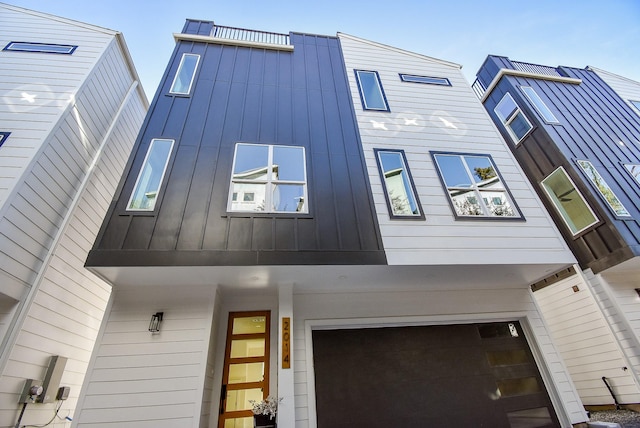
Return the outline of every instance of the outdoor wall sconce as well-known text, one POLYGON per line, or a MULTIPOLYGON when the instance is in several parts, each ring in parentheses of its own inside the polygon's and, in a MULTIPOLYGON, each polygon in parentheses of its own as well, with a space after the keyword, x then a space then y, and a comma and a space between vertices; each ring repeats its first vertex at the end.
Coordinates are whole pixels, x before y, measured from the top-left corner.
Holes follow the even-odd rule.
POLYGON ((163 318, 163 312, 158 312, 154 314, 153 313, 149 326, 149 332, 156 333, 154 332, 159 332, 159 330, 160 324, 163 318))

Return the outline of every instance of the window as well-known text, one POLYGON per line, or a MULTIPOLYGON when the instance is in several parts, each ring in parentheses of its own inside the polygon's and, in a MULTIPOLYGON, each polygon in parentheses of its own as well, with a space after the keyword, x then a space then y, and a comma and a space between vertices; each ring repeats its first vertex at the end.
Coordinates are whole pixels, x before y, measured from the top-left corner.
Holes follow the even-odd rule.
POLYGON ((408 168, 404 152, 401 150, 386 150, 374 149, 381 179, 385 193, 387 205, 390 213, 391 218, 407 218, 424 219, 424 215, 421 210, 415 187, 408 168))
POLYGON ((72 45, 41 43, 27 42, 14 42, 12 41, 4 47, 3 51, 10 51, 33 52, 42 53, 65 54, 72 54, 78 46, 72 45))
POLYGON ((559 123, 558 119, 555 116, 543 101, 538 95, 533 88, 526 86, 522 86, 520 89, 530 101, 543 119, 548 123, 559 123))
POLYGON ((153 139, 147 153, 126 210, 153 211, 156 203, 159 190, 162 183, 163 179, 173 146, 174 140, 166 139, 153 139))
POLYGON ((577 160, 576 162, 607 203, 607 204, 616 216, 625 217, 630 217, 629 213, 615 194, 591 162, 586 160, 577 160))
POLYGON ((640 185, 640 164, 626 164, 624 165, 627 170, 640 185))
POLYGON ((0 132, 0 148, 8 138, 11 133, 9 132, 0 132))
POLYGON ((519 108, 509 93, 507 93, 497 105, 494 110, 501 121, 516 144, 520 142, 528 133, 532 129, 532 125, 519 108))
POLYGON ((490 155, 442 153, 431 152, 440 178, 449 196, 449 201, 457 217, 513 218, 521 218, 520 212, 512 201, 499 173, 490 155))
POLYGON ((405 82, 409 82, 418 83, 440 85, 447 86, 451 86, 450 81, 446 78, 430 77, 405 74, 399 74, 401 80, 405 82))
POLYGON ((228 211, 253 212, 279 212, 308 213, 305 152, 303 147, 238 143, 236 146, 231 181, 230 200, 228 206, 228 211))
POLYGON ((371 71, 355 70, 355 73, 359 91, 364 109, 369 110, 390 111, 380 80, 378 73, 375 71, 371 71))
POLYGON ((558 212, 571 232, 574 236, 598 222, 597 218, 566 172, 561 166, 548 176, 542 181, 542 185, 545 191, 558 212))
POLYGON ((183 55, 175 77, 171 87, 170 93, 174 94, 187 95, 190 93, 191 88, 200 56, 196 54, 185 54, 183 55))
POLYGON ((633 100, 629 100, 629 101, 640 113, 640 101, 633 100))

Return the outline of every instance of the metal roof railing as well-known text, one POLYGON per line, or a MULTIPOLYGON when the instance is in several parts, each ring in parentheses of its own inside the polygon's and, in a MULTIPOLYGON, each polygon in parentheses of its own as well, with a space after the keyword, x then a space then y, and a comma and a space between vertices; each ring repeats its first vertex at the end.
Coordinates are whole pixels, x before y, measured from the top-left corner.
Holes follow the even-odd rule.
POLYGON ((275 33, 271 32, 259 31, 240 28, 216 25, 212 30, 211 35, 212 37, 246 42, 255 43, 261 43, 279 45, 290 45, 290 39, 288 34, 275 33))
POLYGON ((534 64, 522 62, 515 61, 511 61, 515 69, 520 71, 527 72, 535 74, 553 76, 558 76, 562 77, 562 75, 558 72, 556 68, 552 67, 534 64))

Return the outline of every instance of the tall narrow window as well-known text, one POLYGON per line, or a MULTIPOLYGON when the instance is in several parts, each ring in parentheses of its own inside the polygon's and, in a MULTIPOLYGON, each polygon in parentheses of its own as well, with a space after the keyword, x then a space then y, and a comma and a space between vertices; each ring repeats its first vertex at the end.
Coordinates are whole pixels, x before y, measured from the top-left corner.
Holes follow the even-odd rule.
POLYGON ((151 211, 155 208, 156 202, 173 146, 174 140, 166 139, 154 139, 151 143, 139 174, 126 210, 151 211))
POLYGON ((598 222, 597 218, 562 166, 561 166, 548 176, 542 181, 542 185, 549 198, 573 235, 576 235, 598 222))
POLYGON ((279 212, 308 213, 305 152, 303 147, 237 143, 235 152, 228 210, 233 211, 256 212, 279 212))
POLYGON ((186 95, 190 93, 191 88, 200 56, 196 54, 189 54, 185 53, 182 57, 170 91, 173 94, 186 95))
POLYGON ((576 161, 582 170, 606 202, 609 207, 616 216, 625 217, 630 217, 629 213, 610 187, 591 162, 586 160, 578 160, 576 161))
POLYGON ((513 218, 520 218, 521 216, 511 199, 498 171, 489 155, 441 153, 432 152, 432 156, 436 165, 439 176, 449 196, 449 201, 457 217, 513 218))
POLYGON ((532 128, 532 125, 522 112, 509 93, 507 93, 496 106, 494 110, 497 115, 516 144, 518 144, 529 132, 532 128))
POLYGON ((376 71, 355 70, 355 73, 359 91, 364 109, 369 110, 390 111, 381 83, 379 75, 376 71))
POLYGON ((528 98, 542 118, 548 123, 558 123, 559 121, 548 107, 535 91, 532 87, 524 86, 520 88, 527 98, 528 98))
POLYGON ((4 47, 3 51, 11 51, 30 52, 41 53, 64 54, 72 54, 76 50, 77 46, 75 45, 55 44, 30 42, 14 42, 12 41, 4 47))
POLYGON ((624 165, 627 170, 640 185, 640 164, 626 164, 624 165))
POLYGON ((640 101, 633 100, 629 100, 630 103, 636 108, 639 113, 640 111, 640 101))
POLYGON ((382 183, 385 191, 386 200, 391 218, 409 218, 424 219, 424 215, 421 209, 416 190, 408 168, 404 152, 400 150, 386 150, 374 149, 382 183))

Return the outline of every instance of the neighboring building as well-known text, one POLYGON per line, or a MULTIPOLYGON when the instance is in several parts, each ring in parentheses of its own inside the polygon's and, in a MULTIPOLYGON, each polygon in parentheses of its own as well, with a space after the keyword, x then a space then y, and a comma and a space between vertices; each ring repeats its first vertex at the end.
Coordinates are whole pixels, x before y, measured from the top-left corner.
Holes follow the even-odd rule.
POLYGON ((518 164, 461 73, 459 65, 346 35, 275 34, 217 26, 211 21, 187 20, 138 138, 130 162, 85 265, 114 286, 73 426, 236 427, 253 426, 249 402, 270 394, 282 398, 278 413, 278 427, 431 426, 568 426, 586 421, 584 409, 528 286, 573 265, 576 261, 518 164), (159 332, 149 323, 161 319, 159 332))
POLYGON ((580 264, 576 271, 534 285, 535 294, 585 405, 613 404, 614 400, 602 378, 605 377, 619 403, 630 404, 640 403, 640 200, 640 83, 594 68, 551 67, 520 62, 497 56, 489 56, 478 72, 474 88, 554 219, 580 264))
POLYGON ((49 421, 60 405, 59 417, 50 426, 69 426, 64 416, 73 414, 109 296, 111 286, 83 268, 84 262, 98 231, 149 105, 121 34, 116 31, 0 3, 0 189, 0 426, 15 426, 22 406, 19 401, 27 379, 42 383, 53 356, 60 356, 61 386, 70 387, 66 401, 55 400, 58 391, 52 380, 44 403, 28 404, 21 424, 42 425, 49 421))

